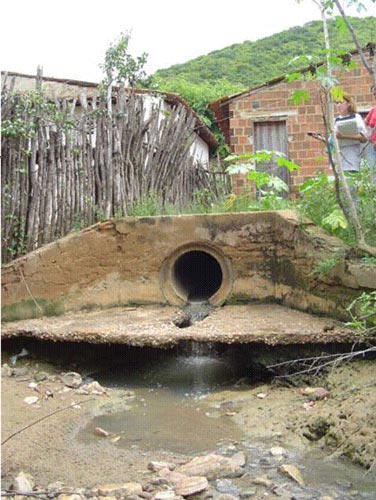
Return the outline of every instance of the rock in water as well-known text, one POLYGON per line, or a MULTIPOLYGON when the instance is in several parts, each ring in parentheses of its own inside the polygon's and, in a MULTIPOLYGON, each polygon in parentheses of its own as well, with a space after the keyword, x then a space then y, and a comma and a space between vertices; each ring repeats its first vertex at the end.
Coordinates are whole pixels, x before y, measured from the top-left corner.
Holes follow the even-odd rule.
POLYGON ((279 467, 278 466, 278 471, 283 474, 288 476, 299 484, 299 485, 304 486, 304 480, 300 472, 297 468, 297 467, 291 464, 284 464, 279 467))
POLYGON ((243 469, 239 465, 241 457, 236 456, 234 460, 233 459, 214 454, 204 456, 196 457, 184 465, 178 468, 178 471, 190 476, 205 476, 210 480, 225 477, 237 477, 243 473, 243 469))
POLYGON ((180 472, 172 471, 166 468, 159 471, 160 477, 164 478, 173 485, 176 494, 183 496, 189 496, 204 491, 208 486, 208 481, 205 477, 201 476, 189 476, 180 472))
POLYGON ((187 477, 183 478, 175 484, 175 489, 176 493, 183 496, 187 496, 195 494, 205 490, 208 486, 208 480, 204 477, 192 476, 194 477, 187 477))
POLYGON ((105 437, 107 437, 111 434, 109 432, 105 430, 100 427, 96 427, 94 430, 94 434, 98 436, 105 437))
POLYGON ((274 447, 272 447, 269 451, 270 455, 274 456, 275 457, 280 457, 285 456, 287 455, 287 451, 282 447, 278 446, 274 447))

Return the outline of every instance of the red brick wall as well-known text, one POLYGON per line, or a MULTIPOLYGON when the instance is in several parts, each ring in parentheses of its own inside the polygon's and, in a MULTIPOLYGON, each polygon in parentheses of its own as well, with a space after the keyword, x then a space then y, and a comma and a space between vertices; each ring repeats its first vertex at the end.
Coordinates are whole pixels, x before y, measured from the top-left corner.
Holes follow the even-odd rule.
MULTIPOLYGON (((300 165, 300 170, 291 174, 291 190, 294 194, 294 188, 320 171, 330 172, 328 159, 324 149, 324 144, 317 140, 308 136, 307 131, 317 131, 324 132, 324 127, 319 95, 319 81, 309 81, 305 82, 281 82, 268 87, 253 90, 228 102, 228 106, 222 108, 221 114, 216 115, 221 121, 223 127, 226 123, 223 116, 227 114, 226 139, 233 153, 242 154, 253 151, 248 137, 253 135, 253 123, 262 120, 273 121, 273 116, 280 118, 285 115, 287 127, 289 158, 300 165), (304 87, 310 95, 310 100, 309 104, 291 105, 290 99, 293 92, 304 87)), ((340 86, 347 92, 355 97, 359 111, 366 111, 374 104, 373 97, 370 91, 371 79, 363 65, 359 64, 358 68, 348 71, 341 70, 337 76, 340 86)), ((242 192, 247 181, 244 176, 233 176, 234 192, 242 192)))

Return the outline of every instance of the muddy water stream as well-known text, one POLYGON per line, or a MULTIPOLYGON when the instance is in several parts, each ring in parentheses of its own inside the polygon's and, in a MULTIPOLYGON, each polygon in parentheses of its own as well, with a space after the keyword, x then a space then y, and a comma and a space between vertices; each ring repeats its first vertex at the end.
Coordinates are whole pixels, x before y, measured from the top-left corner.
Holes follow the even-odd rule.
POLYGON ((319 499, 328 494, 333 499, 349 500, 356 499, 376 499, 376 486, 373 478, 366 476, 364 470, 338 458, 329 459, 321 450, 308 451, 299 447, 286 449, 287 457, 272 457, 270 451, 273 446, 284 446, 283 440, 276 436, 255 440, 252 436, 252 429, 247 429, 247 434, 233 421, 231 412, 224 412, 220 405, 211 399, 213 395, 226 389, 226 394, 236 394, 253 382, 244 377, 249 369, 237 350, 218 351, 210 345, 191 344, 176 352, 161 352, 151 359, 116 366, 106 371, 96 373, 92 376, 104 386, 122 388, 135 392, 133 397, 124 411, 95 417, 76 437, 88 446, 96 441, 94 430, 97 426, 111 433, 114 446, 137 450, 162 451, 192 455, 201 455, 214 452, 229 456, 239 451, 244 451, 248 458, 243 478, 217 480, 216 487, 219 492, 244 497, 249 496, 251 479, 262 476, 267 477, 279 488, 291 496, 285 497, 298 500, 319 499), (277 472, 278 465, 285 462, 294 464, 303 474, 306 480, 306 486, 302 487, 277 472))
MULTIPOLYGON (((294 414, 303 402, 296 389, 271 387, 258 360, 267 358, 272 363, 286 356, 286 349, 257 346, 189 343, 170 349, 138 348, 116 345, 34 342, 26 338, 11 342, 3 342, 3 362, 12 365, 21 373, 3 379, 4 403, 12 410, 3 413, 4 436, 61 406, 80 399, 79 392, 62 386, 61 374, 71 371, 79 372, 86 382, 93 380, 110 389, 105 396, 98 396, 91 411, 81 420, 85 408, 58 413, 9 441, 4 448, 7 479, 22 468, 39 476, 39 483, 69 478, 69 484, 91 485, 96 477, 98 482, 128 480, 144 481, 147 461, 160 459, 187 460, 194 456, 215 453, 229 457, 243 451, 248 460, 240 477, 221 478, 211 483, 214 500, 222 493, 230 493, 241 499, 252 498, 259 500, 265 496, 287 500, 322 500, 326 495, 334 500, 376 499, 375 474, 334 456, 305 440, 286 424, 298 420, 294 414), (305 480, 305 486, 301 486, 277 471, 280 464, 291 464, 298 468, 305 480), (42 396, 48 389, 54 396, 40 401, 40 408, 26 407, 25 396, 42 396), (41 392, 36 392, 28 387, 31 375, 46 372, 48 377, 38 385, 41 392), (93 432, 97 426, 111 433, 109 439, 103 439, 93 432), (281 457, 271 455, 271 448, 284 447, 286 453, 281 457), (255 483, 258 478, 266 479, 274 488, 255 483), (266 399, 257 399, 259 391, 270 393, 266 399), (24 347, 29 354, 23 358, 24 347), (50 439, 45 439, 45 427, 50 439)), ((287 350, 300 357, 309 355, 308 347, 289 346, 287 350)), ((363 381, 354 372, 345 371, 346 379, 358 385, 363 381)), ((376 374, 371 370, 368 375, 373 378, 376 374)))

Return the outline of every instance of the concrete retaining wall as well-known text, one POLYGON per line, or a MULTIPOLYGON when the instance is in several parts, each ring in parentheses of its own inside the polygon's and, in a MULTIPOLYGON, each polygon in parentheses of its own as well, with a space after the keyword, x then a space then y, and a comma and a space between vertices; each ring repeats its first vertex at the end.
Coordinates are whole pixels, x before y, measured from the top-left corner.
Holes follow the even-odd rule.
POLYGON ((348 304, 363 291, 376 290, 376 268, 349 259, 348 250, 341 241, 331 237, 309 222, 300 223, 292 211, 279 211, 133 218, 106 221, 47 245, 5 266, 2 272, 2 303, 4 320, 28 318, 40 315, 55 315, 68 311, 135 303, 184 304, 188 299, 185 281, 193 275, 199 281, 207 263, 214 262, 214 272, 219 274, 218 286, 208 291, 207 299, 215 305, 253 301, 271 301, 305 311, 343 318, 348 304), (336 262, 335 266, 323 277, 314 272, 320 262, 336 262), (197 262, 189 260, 190 255, 207 257, 202 270, 189 269, 197 262), (181 263, 182 271, 178 269, 177 262, 181 263))

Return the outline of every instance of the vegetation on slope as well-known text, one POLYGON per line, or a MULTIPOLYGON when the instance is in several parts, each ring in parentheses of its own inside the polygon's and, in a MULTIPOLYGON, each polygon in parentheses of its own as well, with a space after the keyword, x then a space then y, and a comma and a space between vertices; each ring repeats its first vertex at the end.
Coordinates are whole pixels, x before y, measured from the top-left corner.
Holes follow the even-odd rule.
MULTIPOLYGON (((302 26, 296 27, 253 42, 249 41, 224 48, 199 57, 186 63, 172 66, 166 69, 162 69, 156 72, 154 76, 162 88, 170 79, 182 78, 191 84, 215 83, 219 81, 229 82, 237 87, 249 88, 286 73, 289 62, 294 57, 305 54, 323 57, 324 39, 321 21, 312 21, 302 26)), ((364 18, 350 18, 352 24, 361 44, 365 45, 374 39, 376 31, 376 17, 372 16, 364 18)), ((332 20, 329 25, 330 34, 333 48, 345 51, 354 50, 354 43, 348 30, 337 30, 336 21, 332 20)))

